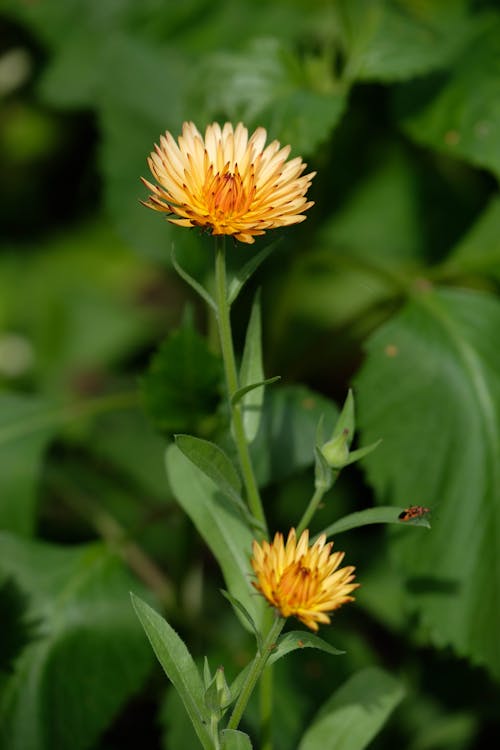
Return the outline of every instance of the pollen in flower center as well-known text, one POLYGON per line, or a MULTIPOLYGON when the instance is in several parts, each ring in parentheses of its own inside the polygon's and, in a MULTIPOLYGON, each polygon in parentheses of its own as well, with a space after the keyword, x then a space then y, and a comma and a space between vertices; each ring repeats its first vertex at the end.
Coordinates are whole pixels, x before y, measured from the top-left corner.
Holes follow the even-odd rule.
POLYGON ((222 172, 217 172, 213 177, 210 173, 203 188, 203 197, 209 216, 216 222, 224 222, 245 213, 248 209, 251 197, 251 191, 247 192, 237 166, 234 167, 234 172, 230 171, 227 164, 222 172))

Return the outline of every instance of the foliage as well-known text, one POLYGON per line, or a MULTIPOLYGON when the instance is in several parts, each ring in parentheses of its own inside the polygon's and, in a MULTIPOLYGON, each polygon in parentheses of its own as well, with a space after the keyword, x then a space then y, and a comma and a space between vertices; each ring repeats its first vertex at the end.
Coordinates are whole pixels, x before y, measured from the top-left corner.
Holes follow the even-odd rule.
MULTIPOLYGON (((183 121, 243 120, 250 129, 260 125, 317 171, 311 194, 316 203, 303 225, 279 233, 283 240, 269 251, 269 235, 254 247, 229 247, 230 296, 240 376, 244 427, 271 531, 300 523, 313 484, 335 480, 322 452, 351 385, 355 394, 357 436, 351 456, 381 439, 380 445, 343 473, 317 506, 311 535, 326 529, 355 562, 361 584, 356 609, 335 616, 333 635, 321 631, 325 652, 318 651, 310 634, 289 630, 277 641, 274 740, 277 750, 373 746, 439 750, 493 746, 500 725, 490 706, 498 702, 500 598, 500 365, 498 349, 500 260, 500 104, 500 11, 493 0, 428 0, 239 0, 168 2, 46 0, 42 3, 5 0, 0 11, 5 32, 0 53, 0 135, 2 251, 0 255, 0 605, 0 744, 8 750, 132 747, 139 744, 178 750, 187 736, 185 707, 164 690, 129 599, 130 590, 154 648, 174 685, 186 679, 201 701, 209 690, 198 662, 206 654, 211 665, 225 664, 230 687, 250 657, 266 608, 251 586, 250 547, 264 526, 247 507, 230 429, 222 362, 215 337, 211 239, 170 225, 141 206, 147 155, 165 128, 178 135, 183 121), (155 627, 185 656, 184 670, 164 665, 155 627), (400 523, 398 513, 413 504, 431 508, 428 518, 400 523), (155 720, 161 703, 165 729, 161 738, 155 720), (208 310, 195 294, 203 286, 208 310)), ((250 703, 242 731, 225 730, 222 747, 246 749, 258 740, 257 706, 250 703)), ((202 721, 195 717, 197 737, 209 747, 202 721)))

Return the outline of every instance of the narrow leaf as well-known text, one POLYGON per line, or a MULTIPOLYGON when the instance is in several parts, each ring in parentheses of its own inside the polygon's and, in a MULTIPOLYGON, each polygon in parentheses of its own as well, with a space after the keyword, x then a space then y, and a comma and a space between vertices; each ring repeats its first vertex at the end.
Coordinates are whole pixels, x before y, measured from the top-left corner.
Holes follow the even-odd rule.
MULTIPOLYGON (((320 533, 330 537, 349 530, 367 525, 378 524, 402 524, 399 516, 405 509, 400 507, 392 506, 379 506, 381 507, 371 508, 347 515, 328 526, 320 533)), ((404 522, 405 526, 413 525, 430 527, 430 523, 426 517, 409 520, 404 522)))
POLYGON ((305 648, 314 648, 323 651, 332 655, 341 655, 346 652, 337 649, 319 637, 306 631, 290 631, 280 637, 268 660, 268 664, 272 664, 291 652, 305 648))
POLYGON ((363 750, 379 732, 393 710, 403 697, 404 691, 400 682, 379 668, 368 668, 357 673, 339 688, 320 710, 302 739, 298 750, 363 750))
POLYGON ((379 446, 383 439, 379 439, 369 445, 350 452, 347 460, 345 466, 349 465, 367 456, 375 450, 379 446))
POLYGON ((174 248, 172 245, 171 261, 174 268, 178 274, 198 295, 202 297, 207 304, 216 312, 217 308, 216 303, 206 289, 181 267, 176 258, 174 248))
POLYGON ((213 745, 204 722, 208 721, 209 716, 204 703, 204 686, 195 664, 185 644, 167 622, 142 600, 132 594, 132 602, 137 615, 144 629, 154 651, 165 672, 178 692, 189 715, 199 739, 206 750, 212 750, 213 745))
MULTIPOLYGON (((264 382, 264 375, 262 357, 262 331, 260 305, 260 294, 256 293, 248 325, 239 379, 242 388, 264 382)), ((265 388, 261 388, 250 388, 242 398, 243 418, 245 432, 248 442, 253 442, 259 427, 265 388)))
POLYGON ((230 602, 234 609, 242 615, 246 619, 254 633, 256 637, 259 648, 260 648, 262 644, 262 640, 259 629, 257 628, 256 624, 251 615, 241 602, 237 598, 233 596, 227 591, 221 589, 221 592, 226 599, 230 602))
POLYGON ((280 240, 276 240, 261 250, 256 254, 236 272, 235 276, 230 280, 228 291, 228 300, 230 305, 234 302, 245 284, 266 258, 270 255, 280 242, 280 240))
POLYGON ((253 390, 260 387, 274 383, 280 380, 282 376, 274 376, 238 389, 234 394, 230 402, 234 405, 238 403, 244 395, 253 390))

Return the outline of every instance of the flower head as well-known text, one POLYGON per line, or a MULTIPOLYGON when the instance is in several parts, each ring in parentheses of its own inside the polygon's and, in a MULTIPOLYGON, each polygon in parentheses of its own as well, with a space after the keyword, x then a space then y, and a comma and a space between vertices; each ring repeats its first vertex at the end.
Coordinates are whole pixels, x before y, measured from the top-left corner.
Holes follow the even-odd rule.
POLYGON ((314 204, 304 197, 316 173, 302 174, 307 165, 298 157, 287 161, 291 146, 281 147, 276 139, 265 148, 266 130, 259 126, 249 139, 247 129, 240 122, 235 128, 228 122, 221 128, 217 122, 207 126, 204 139, 193 122, 186 122, 177 143, 169 131, 160 137, 160 145, 156 145, 148 160, 149 167, 158 185, 153 184, 142 178, 151 195, 144 205, 155 210, 177 216, 168 220, 181 226, 205 228, 215 235, 231 235, 244 243, 254 243, 254 236, 264 234, 265 230, 299 223, 307 217, 302 213, 314 204))
POLYGON ((251 563, 257 578, 253 585, 285 618, 293 615, 313 631, 318 631, 318 623, 330 624, 329 614, 346 602, 354 600, 350 593, 360 585, 353 582, 355 568, 351 566, 338 569, 344 556, 343 552, 330 553, 334 542, 326 543, 326 535, 321 535, 312 546, 309 546, 309 531, 304 531, 297 543, 295 529, 291 528, 285 545, 282 533, 277 532, 271 544, 264 540, 261 546, 257 541, 253 541, 253 555, 251 563))

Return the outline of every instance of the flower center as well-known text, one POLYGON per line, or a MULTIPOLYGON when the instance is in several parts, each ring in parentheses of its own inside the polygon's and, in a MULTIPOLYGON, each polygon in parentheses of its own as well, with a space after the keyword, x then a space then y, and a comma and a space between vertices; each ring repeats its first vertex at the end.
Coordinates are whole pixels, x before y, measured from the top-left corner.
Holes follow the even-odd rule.
POLYGON ((203 196, 207 211, 215 225, 222 223, 244 213, 248 210, 249 198, 237 165, 234 168, 234 172, 229 172, 229 165, 226 165, 222 172, 217 172, 214 176, 209 172, 203 188, 203 196))

